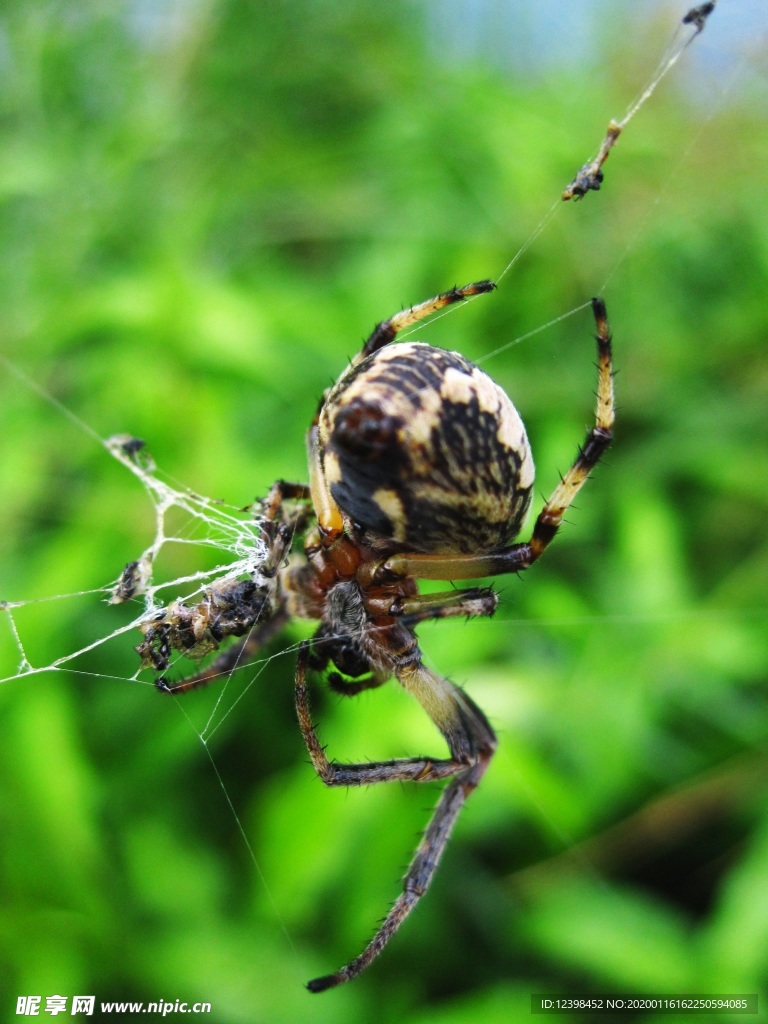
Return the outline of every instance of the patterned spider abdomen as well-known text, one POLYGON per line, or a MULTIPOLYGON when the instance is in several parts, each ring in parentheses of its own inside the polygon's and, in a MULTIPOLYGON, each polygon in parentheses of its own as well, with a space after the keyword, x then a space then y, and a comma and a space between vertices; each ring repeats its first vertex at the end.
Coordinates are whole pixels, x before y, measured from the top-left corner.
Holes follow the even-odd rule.
POLYGON ((391 539, 403 548, 426 553, 484 553, 504 546, 518 533, 530 503, 535 470, 523 422, 506 393, 481 370, 461 355, 418 343, 401 343, 386 345, 346 371, 329 393, 319 414, 318 439, 324 474, 333 498, 341 510, 372 539, 391 539))

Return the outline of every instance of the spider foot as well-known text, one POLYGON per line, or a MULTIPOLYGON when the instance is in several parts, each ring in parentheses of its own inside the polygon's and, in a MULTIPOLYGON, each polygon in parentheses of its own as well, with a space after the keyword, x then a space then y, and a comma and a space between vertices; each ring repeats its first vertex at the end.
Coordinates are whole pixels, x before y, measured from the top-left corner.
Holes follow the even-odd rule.
POLYGON ((306 985, 307 990, 314 993, 322 992, 337 986, 348 980, 343 974, 343 972, 336 973, 323 976, 309 981, 306 985))

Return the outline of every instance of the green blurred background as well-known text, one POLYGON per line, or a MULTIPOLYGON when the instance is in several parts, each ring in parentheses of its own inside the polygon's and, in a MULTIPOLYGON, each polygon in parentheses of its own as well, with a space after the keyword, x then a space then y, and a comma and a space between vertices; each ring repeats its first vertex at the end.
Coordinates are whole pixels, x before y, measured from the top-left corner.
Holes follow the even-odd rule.
MULTIPOLYGON (((23 655, 38 668, 111 634, 141 610, 106 605, 100 592, 153 538, 155 512, 137 482, 97 441, 122 430, 145 439, 166 479, 240 507, 264 494, 274 478, 305 479, 304 432, 319 396, 377 320, 454 284, 500 274, 650 75, 682 12, 679 4, 554 3, 239 3, 40 2, 7 5, 0 19, 0 319, 4 362, 0 363, 1 599, 30 602, 0 619, 0 868, 0 984, 3 1020, 13 1017, 17 995, 95 994, 98 1000, 210 1000, 218 1022, 371 1021, 442 1024, 528 1018, 530 992, 765 992, 768 969, 767 653, 768 569, 767 282, 765 10, 723 1, 704 32, 616 145, 602 192, 561 208, 495 292, 428 327, 420 337, 478 359, 515 399, 529 427, 543 495, 567 466, 591 416, 594 354, 588 309, 504 351, 495 350, 604 292, 615 334, 619 412, 616 446, 583 493, 557 543, 524 579, 502 580, 503 606, 493 621, 427 624, 420 633, 429 663, 469 690, 500 734, 500 752, 458 826, 432 891, 378 963, 353 985, 316 997, 301 986, 358 953, 386 908, 438 792, 422 786, 327 791, 314 776, 293 717, 291 644, 308 631, 297 625, 252 672, 181 702, 159 699, 132 650, 139 636, 120 636, 49 673, 17 676, 23 655)), ((314 706, 330 753, 343 760, 442 753, 440 740, 417 706, 392 685, 345 703, 317 688, 314 706)), ((168 545, 157 569, 169 578, 199 569, 199 549, 168 545)))

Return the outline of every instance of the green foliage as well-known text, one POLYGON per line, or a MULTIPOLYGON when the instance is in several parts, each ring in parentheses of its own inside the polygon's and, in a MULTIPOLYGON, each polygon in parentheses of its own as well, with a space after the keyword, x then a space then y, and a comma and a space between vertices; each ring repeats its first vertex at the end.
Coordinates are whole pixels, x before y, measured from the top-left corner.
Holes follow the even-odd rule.
MULTIPOLYGON (((766 427, 768 212, 764 203, 766 87, 743 66, 736 85, 710 118, 704 74, 687 59, 627 130, 607 163, 604 191, 563 208, 491 295, 425 329, 423 339, 469 354, 510 391, 529 427, 542 493, 551 489, 590 419, 594 373, 588 309, 504 351, 502 347, 604 290, 615 335, 619 413, 616 444, 547 557, 522 580, 502 581, 502 608, 495 620, 427 625, 420 632, 430 663, 470 690, 501 736, 498 756, 458 827, 432 892, 380 961, 352 986, 311 998, 301 984, 357 954, 385 908, 437 792, 413 786, 327 792, 313 776, 292 713, 292 631, 257 672, 235 676, 221 706, 211 690, 178 703, 157 698, 147 672, 136 682, 135 636, 120 636, 55 671, 13 678, 0 686, 0 862, 6 895, 0 915, 0 988, 7 1017, 18 995, 95 993, 98 999, 208 999, 216 1022, 466 1021, 527 1018, 530 992, 766 990, 766 740, 768 431, 766 427), (219 715, 207 751, 198 739, 212 711, 219 715)), ((0 620, 0 678, 15 676, 22 653, 36 668, 109 635, 137 612, 104 604, 101 589, 152 539, 154 512, 135 481, 98 442, 121 431, 144 438, 166 477, 240 507, 264 493, 274 478, 305 478, 304 432, 320 395, 377 320, 456 283, 499 275, 638 87, 668 36, 629 33, 576 67, 549 67, 534 84, 496 64, 445 52, 417 4, 211 2, 192 6, 86 2, 70 7, 42 0, 3 13, 0 284, 2 460, 2 599, 16 601, 91 591, 65 600, 26 605, 0 620)), ((394 686, 343 703, 315 694, 322 738, 340 760, 442 752, 420 711, 394 686)), ((160 569, 171 577, 194 571, 193 550, 167 549, 160 569)), ((716 17, 700 42, 718 50, 716 17)))

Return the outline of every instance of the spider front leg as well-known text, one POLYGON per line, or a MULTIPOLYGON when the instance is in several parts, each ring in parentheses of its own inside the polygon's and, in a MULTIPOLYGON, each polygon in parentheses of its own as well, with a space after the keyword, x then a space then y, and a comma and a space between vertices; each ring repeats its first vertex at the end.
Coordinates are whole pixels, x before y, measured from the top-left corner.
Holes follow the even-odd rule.
POLYGON ((378 324, 367 340, 358 356, 353 361, 352 365, 393 341, 398 333, 451 304, 463 301, 472 296, 488 293, 496 287, 495 283, 488 279, 461 287, 457 287, 400 312, 389 319, 378 324))
MULTIPOLYGON (((306 682, 306 674, 310 656, 308 643, 300 649, 296 677, 296 704, 301 729, 315 768, 327 785, 355 785, 391 781, 426 781, 453 776, 443 792, 404 878, 402 891, 374 936, 360 955, 336 972, 310 981, 307 987, 311 992, 319 992, 351 980, 367 968, 385 947, 429 887, 459 813, 466 799, 478 784, 487 768, 496 746, 496 737, 482 711, 460 689, 423 666, 415 641, 411 635, 411 643, 402 650, 394 671, 401 684, 418 699, 448 741, 451 759, 416 758, 366 764, 338 765, 329 762, 317 738, 310 714, 306 682)), ((401 640, 409 632, 396 628, 391 639, 401 640)))
POLYGON ((272 486, 266 497, 260 504, 263 519, 262 528, 268 547, 268 553, 261 567, 262 574, 270 578, 274 576, 288 553, 297 531, 303 528, 309 516, 309 511, 305 504, 300 504, 289 512, 284 504, 288 500, 304 503, 310 500, 310 491, 307 485, 278 480, 272 486))
MULTIPOLYGON (((396 615, 402 623, 409 627, 413 627, 424 621, 454 617, 474 618, 480 616, 492 617, 497 607, 499 600, 498 594, 490 587, 481 588, 477 587, 429 594, 418 594, 400 599, 386 610, 382 608, 380 613, 396 615)), ((369 614, 373 609, 374 602, 368 601, 369 614)))

